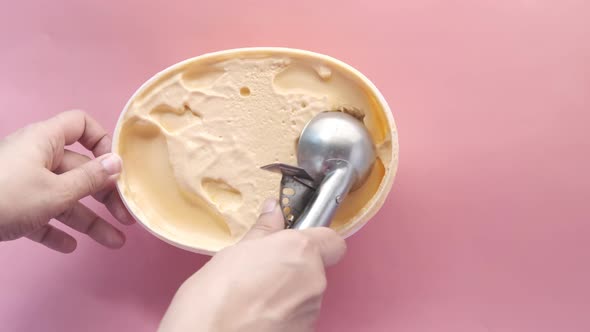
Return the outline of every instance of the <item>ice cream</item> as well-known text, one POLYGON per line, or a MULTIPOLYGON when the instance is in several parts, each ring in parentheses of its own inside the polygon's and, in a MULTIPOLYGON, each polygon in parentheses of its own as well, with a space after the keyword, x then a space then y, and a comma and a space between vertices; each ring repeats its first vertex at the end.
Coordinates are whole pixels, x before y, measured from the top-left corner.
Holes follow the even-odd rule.
POLYGON ((256 220, 259 208, 266 197, 278 197, 280 175, 261 170, 260 166, 278 162, 296 165, 296 143, 303 126, 318 113, 327 110, 353 110, 361 113, 377 147, 378 159, 366 183, 347 197, 332 223, 333 228, 345 235, 360 227, 381 205, 390 187, 397 168, 397 133, 387 106, 378 92, 360 73, 334 59, 308 52, 274 48, 225 51, 184 61, 158 74, 141 87, 128 103, 115 130, 114 149, 123 159, 123 172, 118 182, 118 188, 128 208, 144 226, 161 238, 181 247, 202 252, 212 253, 239 240, 256 220))

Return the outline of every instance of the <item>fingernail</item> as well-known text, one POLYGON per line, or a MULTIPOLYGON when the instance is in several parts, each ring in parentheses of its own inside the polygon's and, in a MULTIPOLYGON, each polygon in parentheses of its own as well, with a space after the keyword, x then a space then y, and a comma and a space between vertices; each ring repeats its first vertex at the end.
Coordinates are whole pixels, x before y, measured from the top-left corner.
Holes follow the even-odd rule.
POLYGON ((261 214, 265 214, 273 212, 276 207, 277 203, 278 202, 274 199, 270 198, 265 200, 262 206, 260 215, 261 214))
POLYGON ((109 175, 113 175, 117 174, 121 172, 122 166, 121 158, 117 155, 113 153, 109 153, 111 154, 105 155, 107 156, 100 160, 100 162, 102 166, 109 175))

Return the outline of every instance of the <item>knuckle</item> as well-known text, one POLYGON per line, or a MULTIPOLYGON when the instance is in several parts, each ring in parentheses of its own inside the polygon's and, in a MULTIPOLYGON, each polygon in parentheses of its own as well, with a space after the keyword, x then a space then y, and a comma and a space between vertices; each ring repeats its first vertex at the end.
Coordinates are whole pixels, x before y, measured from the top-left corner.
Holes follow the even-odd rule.
POLYGON ((107 132, 103 132, 101 133, 97 133, 97 134, 93 136, 88 138, 88 142, 89 150, 94 151, 98 148, 102 148, 105 144, 108 146, 110 145, 110 137, 108 133, 107 132))
MULTIPOLYGON (((49 150, 51 154, 50 157, 60 156, 63 155, 63 148, 64 144, 63 137, 62 135, 55 136, 51 135, 53 136, 48 137, 47 143, 49 144, 49 150)), ((59 158, 49 158, 52 160, 57 159, 61 159, 61 157, 59 158)))
POLYGON ((96 175, 87 167, 80 167, 78 172, 81 172, 81 177, 83 184, 81 185, 85 186, 86 192, 93 192, 97 190, 99 186, 99 182, 96 175))
POLYGON ((318 296, 322 296, 325 292, 327 288, 327 279, 325 273, 320 273, 315 279, 316 281, 313 288, 313 295, 318 296))
POLYGON ((51 228, 47 226, 44 227, 40 229, 39 240, 38 242, 41 243, 45 243, 49 234, 51 230, 51 228))
POLYGON ((62 212, 58 217, 58 218, 62 219, 64 223, 68 223, 71 221, 73 213, 73 208, 68 208, 62 212))
POLYGON ((48 221, 43 222, 41 218, 33 216, 26 216, 15 220, 14 219, 15 223, 4 225, 0 224, 0 241, 8 241, 17 239, 30 234, 36 230, 44 226, 48 221))
POLYGON ((340 237, 337 232, 332 229, 328 227, 318 227, 313 229, 315 231, 325 238, 340 238, 340 237))
POLYGON ((55 215, 58 215, 62 213, 71 206, 71 205, 75 200, 75 194, 65 181, 61 181, 57 176, 53 178, 55 179, 48 180, 47 185, 44 187, 48 189, 45 194, 52 199, 56 206, 57 212, 55 215))
POLYGON ((89 234, 101 223, 102 219, 98 216, 94 216, 91 221, 85 228, 82 233, 89 234))
POLYGON ((82 117, 86 116, 86 112, 83 111, 78 109, 72 109, 74 110, 69 110, 61 113, 57 116, 66 116, 71 115, 77 117, 82 117))
POLYGON ((61 189, 55 192, 53 196, 55 201, 54 207, 50 213, 52 217, 61 216, 68 210, 70 209, 72 205, 76 202, 76 197, 70 189, 65 188, 61 188, 61 189))
POLYGON ((311 253, 317 252, 318 250, 317 246, 311 238, 305 234, 299 231, 293 230, 286 230, 285 233, 288 238, 289 246, 292 251, 300 255, 307 255, 311 253))
POLYGON ((61 214, 62 213, 80 199, 84 196, 91 195, 100 189, 101 184, 101 180, 98 175, 93 172, 89 167, 84 166, 71 170, 67 179, 63 179, 56 176, 57 178, 54 182, 55 184, 51 186, 54 200, 60 203, 61 214))
POLYGON ((266 232, 264 233, 269 233, 273 231, 273 227, 267 223, 263 222, 258 222, 252 226, 252 229, 259 231, 266 232))
POLYGON ((322 227, 321 230, 323 231, 325 240, 333 243, 338 245, 339 247, 343 247, 345 250, 347 246, 345 239, 333 229, 326 227, 322 227))
POLYGON ((12 225, 4 226, 0 224, 0 242, 14 240, 20 238, 23 234, 27 234, 20 229, 18 229, 22 227, 19 225, 15 225, 17 226, 9 227, 12 225))
MULTIPOLYGON (((102 191, 98 192, 92 196, 96 199, 96 200, 102 203, 106 206, 110 208, 112 208, 116 207, 116 199, 117 197, 116 190, 113 190, 109 191, 102 191)), ((121 211, 117 211, 118 214, 121 211)), ((117 209, 115 210, 119 210, 121 209, 117 209)))

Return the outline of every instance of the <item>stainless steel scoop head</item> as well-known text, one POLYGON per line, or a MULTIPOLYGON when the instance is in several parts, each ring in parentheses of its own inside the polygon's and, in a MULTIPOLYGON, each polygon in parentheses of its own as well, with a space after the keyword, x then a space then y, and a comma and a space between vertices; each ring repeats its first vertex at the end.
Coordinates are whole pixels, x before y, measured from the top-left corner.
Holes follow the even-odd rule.
POLYGON ((363 123, 351 115, 341 112, 324 112, 319 114, 307 123, 300 136, 297 148, 298 167, 282 164, 273 164, 262 167, 265 169, 282 173, 280 201, 287 227, 301 229, 310 227, 329 226, 338 207, 350 191, 356 189, 362 185, 370 173, 376 157, 375 148, 370 135, 363 123))

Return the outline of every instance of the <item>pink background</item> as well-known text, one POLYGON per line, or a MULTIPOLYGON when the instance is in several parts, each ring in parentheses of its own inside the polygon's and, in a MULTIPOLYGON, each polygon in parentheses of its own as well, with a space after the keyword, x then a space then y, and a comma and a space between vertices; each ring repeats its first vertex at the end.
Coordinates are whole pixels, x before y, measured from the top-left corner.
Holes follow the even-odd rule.
MULTIPOLYGON (((69 108, 84 108, 111 130, 121 109, 134 90, 155 72, 180 60, 214 50, 246 46, 289 46, 321 52, 342 59, 365 73, 379 87, 393 109, 401 140, 401 165, 391 196, 376 218, 349 240, 349 253, 342 263, 329 271, 329 288, 319 326, 319 331, 590 331, 590 132, 590 2, 582 0, 412 1, 78 1, 28 1, 0 4, 0 103, 2 136, 30 122, 69 108)), ((137 225, 125 229, 129 241, 122 251, 107 251, 81 235, 77 251, 70 255, 57 254, 25 239, 0 244, 0 331, 154 331, 177 286, 207 259, 161 243, 137 225)))

